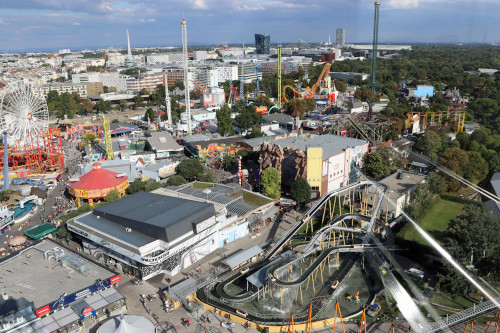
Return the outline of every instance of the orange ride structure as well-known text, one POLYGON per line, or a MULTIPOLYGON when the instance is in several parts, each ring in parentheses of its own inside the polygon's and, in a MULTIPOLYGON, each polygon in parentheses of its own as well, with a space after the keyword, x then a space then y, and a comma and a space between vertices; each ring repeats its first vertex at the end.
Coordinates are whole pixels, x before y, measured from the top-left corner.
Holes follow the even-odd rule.
POLYGON ((4 172, 4 160, 7 159, 9 172, 4 173, 10 177, 39 176, 56 172, 64 172, 64 156, 62 147, 60 131, 49 128, 49 117, 47 105, 45 99, 34 94, 31 84, 23 81, 11 81, 0 93, 0 132, 6 136, 6 140, 1 148, 0 165, 2 176, 4 172))
MULTIPOLYGON (((19 176, 39 176, 56 172, 63 173, 65 164, 60 131, 51 129, 34 132, 30 132, 24 139, 14 142, 11 145, 8 141, 8 161, 10 176, 12 178, 12 173, 16 173, 15 177, 19 176)), ((2 176, 4 162, 3 147, 0 156, 0 165, 2 176)))
POLYGON ((120 198, 124 194, 129 185, 128 178, 126 175, 103 169, 101 163, 97 162, 93 164, 93 170, 78 178, 71 178, 68 187, 68 192, 76 199, 78 207, 82 205, 82 201, 86 200, 92 206, 94 202, 105 198, 108 193, 114 190, 118 191, 120 198))

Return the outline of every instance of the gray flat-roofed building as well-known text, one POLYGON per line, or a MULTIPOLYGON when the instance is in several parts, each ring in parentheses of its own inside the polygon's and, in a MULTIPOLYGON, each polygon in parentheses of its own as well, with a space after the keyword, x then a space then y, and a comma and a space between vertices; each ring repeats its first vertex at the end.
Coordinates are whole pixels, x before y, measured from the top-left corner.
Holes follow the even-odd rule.
POLYGON ((77 331, 82 319, 84 309, 72 306, 83 300, 93 309, 96 321, 100 318, 105 319, 109 315, 117 315, 125 303, 123 296, 116 291, 112 285, 120 280, 120 276, 111 270, 49 239, 45 239, 0 260, 0 286, 5 293, 0 303, 0 332, 34 332, 77 331), (64 257, 72 257, 86 267, 85 271, 79 271, 62 263, 64 257), (101 299, 101 303, 91 303, 92 299, 101 299))
POLYGON ((233 270, 238 267, 255 257, 257 257, 263 250, 259 246, 255 245, 254 245, 231 256, 224 260, 223 262, 227 265, 233 270))
POLYGON ((191 231, 196 229, 197 225, 209 218, 215 215, 215 210, 213 205, 207 203, 194 201, 178 198, 170 197, 144 192, 139 192, 107 205, 96 208, 93 212, 94 215, 108 220, 127 228, 139 231, 144 234, 151 237, 156 237, 167 242, 171 242, 191 231))
POLYGON ((161 159, 175 156, 179 156, 183 155, 184 147, 178 144, 172 136, 167 132, 153 132, 147 140, 147 146, 148 150, 154 151, 156 155, 156 159, 161 159))
POLYGON ((82 241, 85 250, 93 254, 100 252, 119 261, 139 277, 147 279, 161 273, 168 274, 172 276, 218 248, 218 233, 220 222, 226 218, 226 209, 222 207, 223 211, 216 211, 216 207, 212 203, 175 197, 154 193, 139 192, 106 205, 68 221, 68 229, 76 234, 82 241))

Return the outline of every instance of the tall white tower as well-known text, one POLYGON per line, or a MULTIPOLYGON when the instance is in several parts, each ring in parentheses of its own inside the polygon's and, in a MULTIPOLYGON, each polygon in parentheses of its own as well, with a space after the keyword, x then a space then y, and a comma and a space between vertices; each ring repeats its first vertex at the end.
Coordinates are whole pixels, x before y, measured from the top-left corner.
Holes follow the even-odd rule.
POLYGON ((186 106, 188 134, 189 136, 191 133, 191 118, 190 101, 188 75, 188 65, 187 42, 187 22, 184 17, 181 22, 182 30, 182 34, 183 56, 184 82, 185 88, 185 96, 186 106))
POLYGON ((168 128, 173 128, 172 123, 171 104, 171 100, 169 96, 168 83, 168 76, 166 72, 165 77, 165 100, 168 120, 168 128))
POLYGON ((125 66, 131 68, 129 67, 134 67, 136 66, 136 62, 131 52, 129 33, 129 32, 127 28, 127 40, 128 48, 127 55, 125 59, 125 66))

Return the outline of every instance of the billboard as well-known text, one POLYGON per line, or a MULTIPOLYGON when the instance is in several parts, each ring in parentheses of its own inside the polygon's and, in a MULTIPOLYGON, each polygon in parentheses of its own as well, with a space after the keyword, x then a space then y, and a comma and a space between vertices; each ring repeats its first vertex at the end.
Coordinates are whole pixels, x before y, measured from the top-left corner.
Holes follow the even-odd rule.
POLYGON ((256 112, 261 114, 262 115, 266 115, 268 114, 268 110, 267 106, 259 106, 261 107, 256 107, 256 112))

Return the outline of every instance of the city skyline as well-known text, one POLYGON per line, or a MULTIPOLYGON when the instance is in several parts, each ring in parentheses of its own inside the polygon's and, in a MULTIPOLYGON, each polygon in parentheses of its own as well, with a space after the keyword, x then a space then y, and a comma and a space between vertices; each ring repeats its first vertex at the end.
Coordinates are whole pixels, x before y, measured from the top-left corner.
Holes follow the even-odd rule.
MULTIPOLYGON (((265 0, 241 1, 192 0, 184 2, 177 0, 148 0, 144 1, 128 0, 77 0, 73 1, 55 0, 48 1, 30 0, 19 2, 0 0, 0 24, 3 32, 0 36, 0 51, 4 52, 37 49, 43 50, 63 48, 91 48, 126 47, 126 29, 130 29, 131 47, 181 45, 180 19, 185 16, 190 26, 190 45, 213 44, 227 42, 231 44, 242 43, 253 46, 255 33, 270 33, 272 44, 296 42, 300 39, 309 43, 326 42, 329 34, 334 35, 337 28, 346 28, 346 43, 370 43, 373 30, 373 1, 323 0, 312 0, 269 1, 265 0)), ((500 12, 500 2, 492 0, 390 0, 383 0, 380 10, 379 42, 432 43, 500 42, 500 23, 496 22, 496 13, 500 12)))

